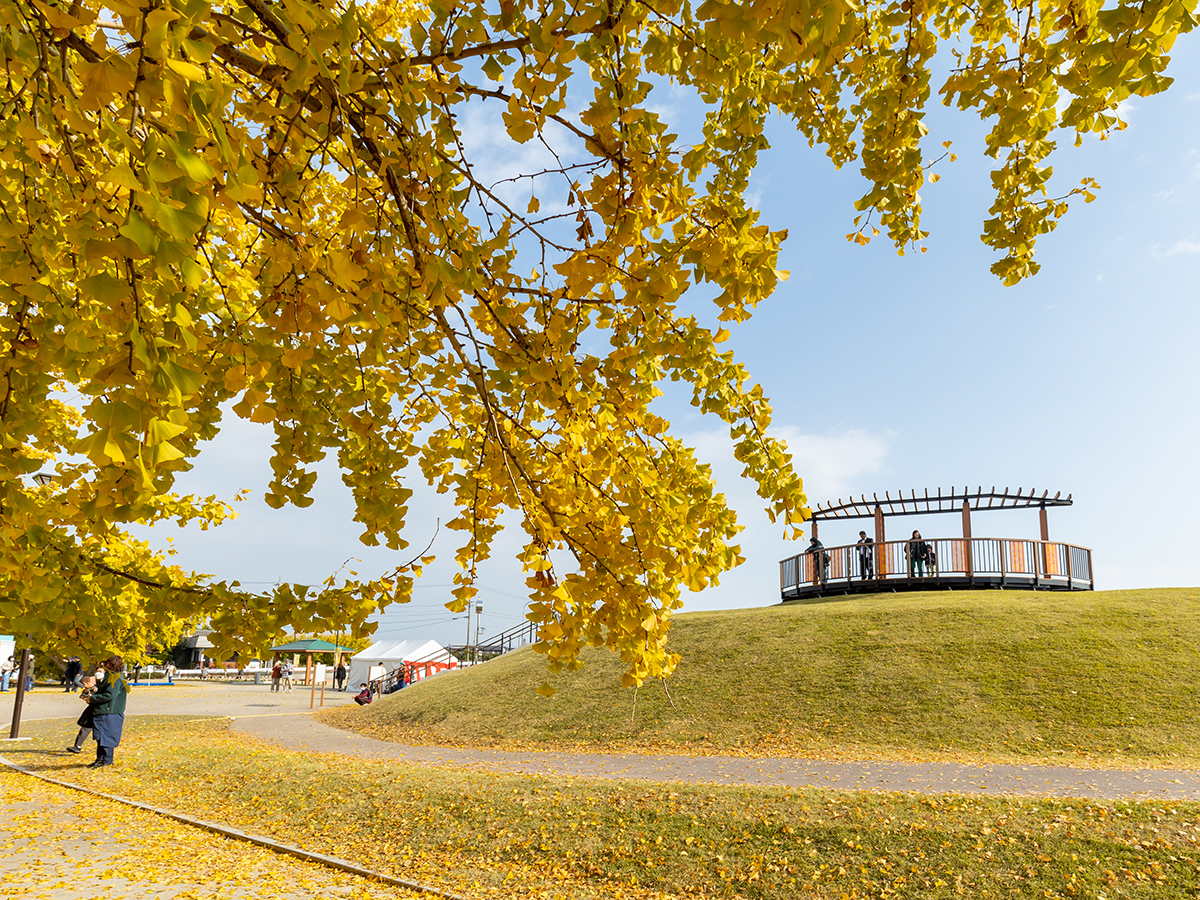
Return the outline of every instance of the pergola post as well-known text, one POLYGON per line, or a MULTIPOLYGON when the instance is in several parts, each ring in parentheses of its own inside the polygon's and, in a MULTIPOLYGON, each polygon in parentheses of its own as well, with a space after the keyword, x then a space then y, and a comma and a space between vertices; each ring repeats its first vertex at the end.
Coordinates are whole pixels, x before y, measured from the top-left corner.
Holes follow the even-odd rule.
POLYGON ((964 559, 966 575, 969 579, 973 579, 973 549, 971 523, 970 506, 969 501, 964 499, 963 503, 962 512, 963 537, 964 541, 964 559))
POLYGON ((886 558, 883 545, 886 541, 884 515, 880 505, 876 504, 874 512, 874 533, 876 558, 875 563, 875 573, 877 579, 886 574, 884 563, 886 558))
POLYGON ((1048 574, 1048 566, 1050 551, 1048 544, 1049 539, 1047 511, 1044 502, 1039 507, 1040 538, 1041 542, 1040 548, 1041 566, 1041 570, 1043 574, 1048 574))

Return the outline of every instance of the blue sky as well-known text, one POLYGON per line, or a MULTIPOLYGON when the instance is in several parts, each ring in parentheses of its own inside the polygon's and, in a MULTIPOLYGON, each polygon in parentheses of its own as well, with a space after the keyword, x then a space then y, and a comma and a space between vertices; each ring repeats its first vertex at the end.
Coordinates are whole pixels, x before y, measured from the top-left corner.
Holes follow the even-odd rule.
MULTIPOLYGON (((934 106, 928 116, 930 147, 951 139, 959 161, 938 167, 943 179, 923 190, 928 253, 900 256, 880 236, 866 249, 846 242, 863 181, 852 166, 837 172, 780 120, 751 188, 768 224, 791 232, 779 264, 793 275, 729 343, 772 399, 776 432, 789 442, 811 503, 859 493, 976 485, 1071 492, 1076 505, 1050 511, 1050 537, 1094 548, 1098 589, 1200 584, 1196 399, 1200 361, 1196 348, 1200 308, 1200 41, 1189 35, 1178 43, 1168 72, 1177 82, 1164 96, 1134 99, 1122 109, 1129 128, 1109 139, 1060 150, 1052 160, 1061 194, 1089 175, 1103 186, 1094 204, 1076 202, 1057 230, 1039 242, 1040 275, 1014 288, 1003 288, 987 269, 997 257, 978 240, 991 198, 981 122, 967 114, 934 106)), ((349 497, 331 465, 323 468, 312 508, 271 511, 261 500, 268 472, 269 430, 228 417, 223 431, 179 488, 230 497, 240 488, 254 489, 236 521, 209 533, 163 529, 153 539, 175 538, 181 565, 246 583, 319 582, 352 556, 365 576, 395 565, 394 555, 358 545, 349 497)), ((670 392, 662 404, 678 435, 695 444, 741 517, 746 564, 703 593, 687 595, 686 609, 718 609, 778 603, 778 560, 800 549, 782 541, 739 476, 718 422, 702 418, 670 392)), ((442 530, 413 602, 383 615, 380 636, 462 641, 467 623, 442 608, 453 572, 451 535, 442 530)), ((514 538, 502 538, 495 559, 481 575, 485 634, 521 622, 524 597, 514 538)), ((408 539, 421 548, 450 513, 439 498, 415 485, 408 539)), ((1036 511, 981 514, 973 523, 976 536, 1037 536, 1036 511)), ((493 154, 497 171, 520 162, 520 154, 497 146, 488 122, 466 137, 493 154)), ((957 536, 958 516, 907 519, 895 527, 919 527, 926 536, 957 536)), ((859 524, 824 527, 825 545, 854 541, 859 524)), ((666 96, 664 110, 688 114, 682 99, 666 96)))

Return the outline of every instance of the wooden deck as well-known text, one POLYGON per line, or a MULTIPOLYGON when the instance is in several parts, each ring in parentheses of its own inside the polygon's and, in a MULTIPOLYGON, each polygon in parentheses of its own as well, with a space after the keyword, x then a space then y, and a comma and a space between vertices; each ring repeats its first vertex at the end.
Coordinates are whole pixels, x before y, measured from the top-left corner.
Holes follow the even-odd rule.
POLYGON ((845 594, 948 589, 971 589, 1094 590, 1091 549, 1057 542, 1001 538, 928 538, 923 541, 933 549, 935 562, 922 567, 910 562, 910 540, 873 543, 864 555, 859 544, 824 548, 824 565, 818 565, 814 554, 804 553, 780 561, 781 598, 785 601, 845 594))

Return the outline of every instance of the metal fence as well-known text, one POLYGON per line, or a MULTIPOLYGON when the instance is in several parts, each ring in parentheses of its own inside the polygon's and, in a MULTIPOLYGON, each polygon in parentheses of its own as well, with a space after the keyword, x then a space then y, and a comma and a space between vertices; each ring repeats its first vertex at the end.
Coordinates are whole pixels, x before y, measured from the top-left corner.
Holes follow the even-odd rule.
POLYGON ((447 645, 447 649, 456 655, 465 664, 472 664, 489 660, 536 641, 538 626, 530 621, 526 621, 499 634, 486 638, 477 644, 447 645))
POLYGON ((781 592, 784 598, 844 590, 850 586, 860 591, 876 585, 882 590, 944 585, 1029 587, 1070 590, 1090 590, 1093 586, 1091 550, 1063 543, 1018 539, 988 538, 932 538, 916 542, 909 540, 831 547, 790 557, 780 562, 781 592))

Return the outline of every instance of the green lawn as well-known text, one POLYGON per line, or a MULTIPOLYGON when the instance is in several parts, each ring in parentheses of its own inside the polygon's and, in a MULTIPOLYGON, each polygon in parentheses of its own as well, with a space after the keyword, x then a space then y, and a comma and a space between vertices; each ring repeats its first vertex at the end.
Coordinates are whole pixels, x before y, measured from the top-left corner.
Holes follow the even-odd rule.
POLYGON ((521 900, 669 900, 673 898, 949 898, 1189 898, 1200 894, 1200 804, 1062 801, 637 783, 449 771, 307 753, 288 753, 227 732, 227 720, 172 720, 131 718, 115 767, 93 772, 61 751, 64 722, 29 722, 32 741, 20 751, 21 763, 62 778, 355 860, 373 869, 472 896, 521 900))
POLYGON ((342 709, 321 714, 329 722, 395 740, 514 746, 656 747, 705 752, 723 751, 832 757, 939 757, 1040 760, 1108 765, 1200 765, 1200 722, 1194 698, 1200 679, 1200 589, 1155 589, 1112 592, 1074 593, 975 591, 874 595, 813 604, 678 615, 670 641, 683 660, 667 683, 647 683, 636 691, 619 688, 620 662, 605 651, 589 652, 584 670, 550 678, 558 692, 548 699, 533 692, 546 676, 543 657, 526 648, 467 671, 436 677, 365 708, 342 709))

